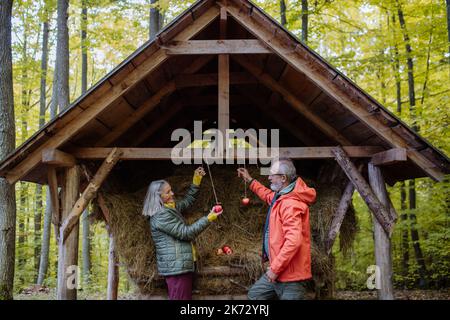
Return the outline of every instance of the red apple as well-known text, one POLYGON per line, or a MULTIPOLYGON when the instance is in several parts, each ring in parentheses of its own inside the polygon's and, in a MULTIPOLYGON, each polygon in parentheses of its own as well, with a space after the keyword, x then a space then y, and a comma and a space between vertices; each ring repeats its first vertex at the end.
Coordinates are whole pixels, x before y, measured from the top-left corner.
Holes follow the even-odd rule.
POLYGON ((232 249, 228 246, 223 246, 222 251, 227 255, 231 255, 233 253, 232 249))
POLYGON ((246 206, 250 203, 250 199, 246 197, 241 200, 242 205, 246 206))
POLYGON ((218 204, 219 205, 215 205, 213 208, 214 212, 217 213, 221 212, 223 210, 222 206, 218 204))

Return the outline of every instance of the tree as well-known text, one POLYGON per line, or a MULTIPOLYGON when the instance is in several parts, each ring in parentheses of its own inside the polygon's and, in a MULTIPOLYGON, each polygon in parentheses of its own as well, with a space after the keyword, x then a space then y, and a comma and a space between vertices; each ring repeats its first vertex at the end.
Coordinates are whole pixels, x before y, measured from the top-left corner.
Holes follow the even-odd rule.
MULTIPOLYGON (((398 17, 404 39, 405 47, 407 55, 408 77, 408 86, 410 109, 410 115, 412 118, 412 128, 417 132, 419 131, 419 127, 417 123, 415 90, 414 73, 414 67, 411 44, 409 34, 407 29, 403 11, 399 0, 396 0, 398 17)), ((410 208, 409 218, 411 221, 411 237, 413 244, 416 259, 419 266, 420 281, 419 286, 422 287, 427 287, 427 272, 425 262, 419 240, 419 234, 417 228, 417 220, 415 212, 417 207, 416 202, 416 194, 415 179, 409 181, 409 210, 410 208)))
MULTIPOLYGON (((45 123, 46 105, 46 96, 48 60, 48 55, 49 47, 48 43, 49 37, 49 9, 47 1, 44 4, 42 29, 43 27, 42 44, 41 67, 40 100, 39 128, 43 127, 45 123)), ((46 275, 48 267, 48 262, 50 245, 51 221, 51 199, 49 189, 46 187, 46 205, 44 215, 44 223, 42 233, 40 259, 38 271, 37 284, 42 285, 46 275)), ((36 193, 40 195, 42 194, 42 186, 37 185, 36 193)), ((34 234, 36 238, 38 235, 34 234)), ((35 225, 37 224, 35 220, 35 225)))
POLYGON ((447 18, 447 25, 448 43, 448 51, 449 57, 448 55, 449 63, 450 65, 450 0, 446 0, 447 18))
POLYGON ((280 0, 280 10, 281 24, 284 26, 286 26, 287 22, 286 15, 286 5, 285 0, 280 0))
POLYGON ((69 37, 68 24, 67 26, 69 1, 67 0, 58 0, 57 5, 58 18, 57 19, 57 61, 55 71, 58 74, 57 79, 57 103, 59 107, 59 112, 65 111, 69 106, 69 37))
POLYGON ((308 39, 308 0, 302 0, 302 11, 301 15, 302 25, 302 33, 301 38, 302 42, 307 43, 308 39))
POLYGON ((160 10, 158 6, 159 4, 159 0, 150 0, 151 7, 150 7, 149 28, 149 36, 150 40, 154 39, 161 28, 162 24, 162 17, 160 13, 160 10))
MULTIPOLYGON (((82 222, 82 251, 83 267, 82 271, 84 280, 86 283, 89 278, 91 266, 90 257, 90 223, 88 217, 88 210, 86 209, 83 213, 81 218, 82 222)), ((87 54, 87 0, 82 0, 81 25, 81 40, 82 62, 81 87, 82 95, 87 91, 87 63, 88 59, 87 54)))
MULTIPOLYGON (((14 106, 12 72, 11 29, 11 20, 13 0, 4 0, 0 2, 0 159, 4 159, 15 147, 15 133, 14 106)), ((14 276, 16 215, 15 194, 15 190, 13 185, 9 185, 5 179, 0 178, 0 300, 9 299, 13 299, 13 288, 14 276)))

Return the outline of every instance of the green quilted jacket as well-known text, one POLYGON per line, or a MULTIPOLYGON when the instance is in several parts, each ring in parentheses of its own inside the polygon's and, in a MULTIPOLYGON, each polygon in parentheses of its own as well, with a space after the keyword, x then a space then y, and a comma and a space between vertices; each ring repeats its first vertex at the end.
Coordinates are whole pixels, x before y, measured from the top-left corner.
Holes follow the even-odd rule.
POLYGON ((194 271, 193 255, 191 242, 203 231, 208 227, 210 223, 206 216, 201 218, 191 225, 187 224, 181 213, 195 201, 195 195, 198 193, 199 187, 192 184, 184 198, 176 203, 175 208, 171 208, 165 207, 159 212, 150 218, 150 224, 152 237, 155 245, 157 262, 158 273, 163 276, 183 274, 194 271))

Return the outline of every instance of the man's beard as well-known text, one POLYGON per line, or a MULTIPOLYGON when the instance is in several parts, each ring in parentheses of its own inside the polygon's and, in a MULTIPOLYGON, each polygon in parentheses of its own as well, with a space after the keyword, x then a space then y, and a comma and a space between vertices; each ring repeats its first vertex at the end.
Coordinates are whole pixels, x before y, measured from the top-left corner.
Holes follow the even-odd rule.
POLYGON ((279 192, 280 191, 282 187, 282 183, 276 184, 277 183, 272 183, 270 186, 271 190, 275 192, 279 192))

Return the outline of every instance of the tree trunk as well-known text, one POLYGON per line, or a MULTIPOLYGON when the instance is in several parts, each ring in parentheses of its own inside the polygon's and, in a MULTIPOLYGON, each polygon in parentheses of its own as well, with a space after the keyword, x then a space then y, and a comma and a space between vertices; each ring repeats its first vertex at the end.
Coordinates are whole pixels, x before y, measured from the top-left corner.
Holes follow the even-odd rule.
POLYGON ((153 40, 156 36, 160 29, 161 25, 160 19, 161 17, 158 6, 158 0, 150 0, 151 5, 152 5, 150 9, 149 30, 149 36, 150 40, 153 40))
MULTIPOLYGON (((46 103, 46 84, 48 60, 48 45, 49 29, 47 8, 44 8, 43 34, 42 43, 41 70, 40 93, 40 103, 39 124, 39 128, 43 127, 45 123, 46 103)), ((36 187, 36 207, 34 219, 35 255, 34 253, 35 265, 37 275, 35 281, 37 284, 39 279, 41 259, 43 238, 41 241, 41 234, 42 206, 43 208, 42 195, 43 189, 41 185, 37 184, 36 187)))
MULTIPOLYGON (((15 126, 13 92, 12 69, 11 34, 11 28, 12 0, 2 0, 0 3, 0 160, 5 158, 15 147, 15 126)), ((14 185, 9 185, 5 179, 0 178, 0 300, 13 299, 14 270, 15 254, 16 220, 16 211, 15 190, 14 185)))
POLYGON ((417 220, 415 212, 416 208, 416 199, 415 184, 415 180, 410 180, 409 185, 409 194, 410 214, 409 214, 411 233, 411 238, 413 245, 416 260, 419 267, 419 277, 420 275, 419 284, 419 288, 426 288, 428 284, 427 277, 427 271, 422 251, 420 245, 419 238, 419 234, 417 228, 417 220))
MULTIPOLYGON (((40 105, 39 128, 43 127, 45 123, 46 105, 47 71, 48 71, 48 44, 49 34, 48 9, 44 8, 43 34, 42 43, 41 70, 40 95, 40 105)), ((48 222, 48 212, 51 207, 50 199, 48 190, 46 188, 46 209, 44 212, 44 224, 42 232, 42 240, 35 241, 35 243, 39 243, 40 249, 38 268, 37 279, 36 284, 42 285, 46 275, 48 266, 50 231, 50 225, 48 222)), ((38 185, 37 184, 36 191, 41 197, 40 205, 42 209, 42 186, 38 185)), ((35 234, 37 225, 35 218, 35 234)), ((41 217, 41 211, 39 211, 39 217, 41 217)), ((41 224, 40 218, 39 223, 39 228, 41 224)), ((50 211, 50 219, 51 217, 51 209, 50 211)), ((35 250, 39 250, 37 246, 35 250)), ((38 238, 38 235, 34 236, 38 238)))
POLYGON ((405 278, 408 274, 409 268, 409 236, 408 229, 409 231, 408 222, 407 206, 406 199, 406 191, 405 182, 401 182, 400 186, 401 206, 401 210, 402 232, 402 240, 401 244, 402 250, 402 274, 405 278))
POLYGON ((280 0, 280 21, 283 26, 286 26, 287 22, 286 15, 286 5, 285 0, 280 0))
MULTIPOLYGON (((418 133, 420 129, 417 123, 416 108, 414 74, 414 68, 412 56, 412 52, 409 35, 407 30, 403 12, 399 0, 397 0, 397 5, 399 21, 403 34, 407 55, 408 77, 408 86, 410 106, 410 113, 412 120, 412 128, 418 133)), ((416 205, 416 199, 415 180, 411 180, 409 183, 409 203, 410 213, 409 217, 411 221, 411 237, 413 244, 416 259, 419 266, 420 282, 419 284, 421 287, 426 286, 427 281, 426 278, 426 268, 419 242, 419 236, 416 227, 416 217, 415 213, 416 205)))
MULTIPOLYGON (((87 209, 83 212, 82 219, 82 253, 83 267, 82 271, 83 277, 83 281, 86 286, 89 280, 91 266, 90 255, 91 250, 90 239, 90 225, 88 217, 89 213, 87 209)), ((87 53, 87 1, 83 0, 82 3, 81 26, 81 40, 82 62, 81 86, 82 94, 84 94, 87 90, 87 64, 88 60, 87 53)))
POLYGON ((57 11, 58 11, 57 26, 57 55, 59 62, 55 70, 58 74, 57 88, 59 111, 61 112, 65 110, 69 107, 69 35, 67 22, 68 18, 68 14, 69 0, 58 0, 57 11))
POLYGON ((301 38, 302 42, 307 43, 308 39, 308 0, 302 0, 302 12, 301 16, 302 24, 302 31, 301 38))
POLYGON ((448 41, 448 50, 449 58, 448 56, 449 63, 450 65, 450 0, 446 0, 447 16, 447 23, 448 41))

